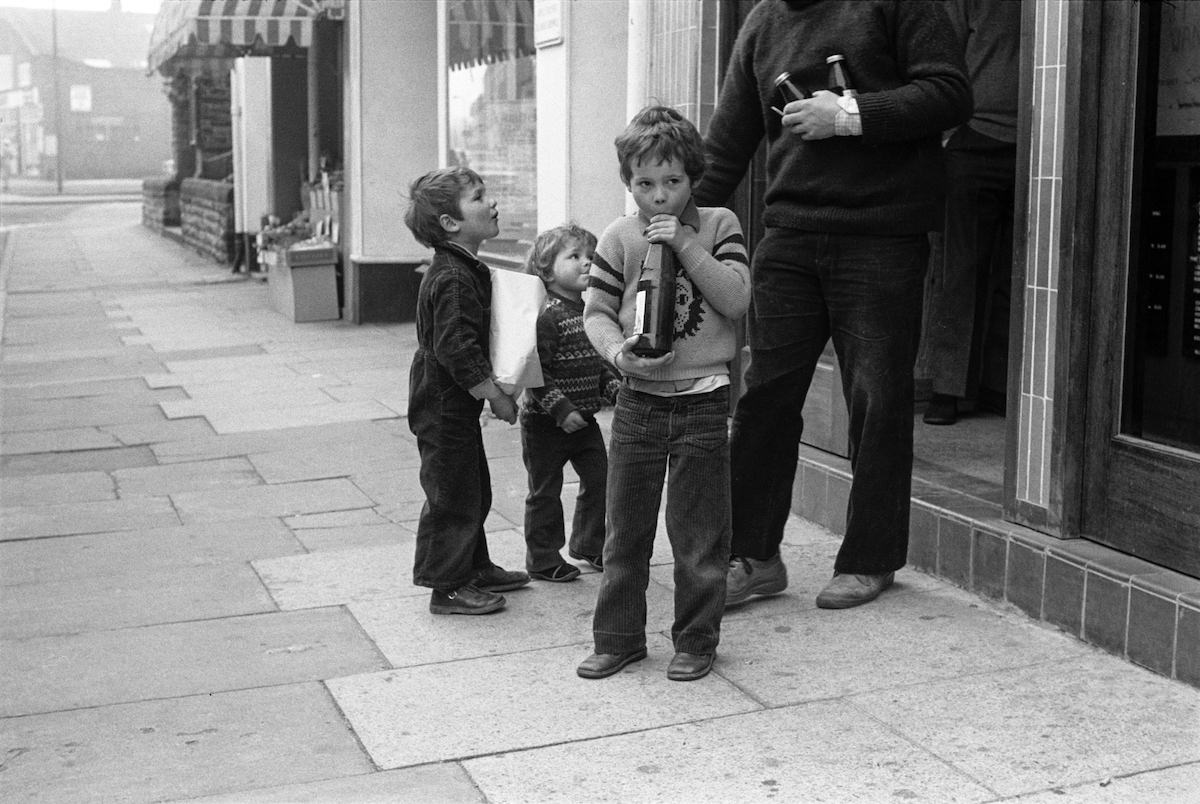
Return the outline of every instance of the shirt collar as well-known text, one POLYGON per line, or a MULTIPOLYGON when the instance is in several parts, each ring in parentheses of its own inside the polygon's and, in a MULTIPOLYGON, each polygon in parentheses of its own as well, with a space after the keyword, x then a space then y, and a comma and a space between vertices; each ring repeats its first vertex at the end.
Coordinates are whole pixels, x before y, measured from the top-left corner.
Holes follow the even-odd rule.
MULTIPOLYGON (((698 207, 693 198, 689 198, 687 203, 679 215, 678 218, 681 223, 688 226, 698 233, 701 221, 698 207)), ((638 214, 643 223, 650 224, 650 217, 639 209, 638 214)))
POLYGON ((464 256, 474 263, 485 265, 477 254, 472 253, 459 243, 451 241, 445 241, 443 245, 450 250, 458 253, 459 255, 464 256))

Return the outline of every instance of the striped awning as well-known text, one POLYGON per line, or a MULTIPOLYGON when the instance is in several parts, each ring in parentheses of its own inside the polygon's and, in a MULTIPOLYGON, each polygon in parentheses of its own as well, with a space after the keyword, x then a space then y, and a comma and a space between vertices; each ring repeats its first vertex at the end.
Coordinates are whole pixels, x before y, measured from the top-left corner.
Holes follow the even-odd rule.
POLYGON ((535 53, 533 0, 447 0, 447 25, 448 64, 451 70, 526 56, 535 53))
POLYGON ((270 55, 278 48, 308 48, 312 40, 313 21, 321 17, 340 19, 344 13, 344 0, 164 0, 156 18, 149 45, 148 70, 171 74, 198 60, 225 59, 246 55, 270 55))

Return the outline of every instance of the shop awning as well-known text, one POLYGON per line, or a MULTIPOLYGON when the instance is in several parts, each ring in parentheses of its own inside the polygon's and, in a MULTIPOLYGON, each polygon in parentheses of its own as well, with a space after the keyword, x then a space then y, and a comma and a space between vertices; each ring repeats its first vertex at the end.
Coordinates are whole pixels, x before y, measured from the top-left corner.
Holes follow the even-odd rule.
POLYGON ((157 15, 149 46, 148 70, 171 74, 196 62, 225 59, 246 55, 270 55, 280 49, 307 48, 311 43, 314 20, 323 17, 340 19, 344 13, 344 0, 164 0, 157 15))
POLYGON ((533 54, 535 50, 533 0, 447 0, 448 43, 448 63, 450 69, 459 69, 533 54))

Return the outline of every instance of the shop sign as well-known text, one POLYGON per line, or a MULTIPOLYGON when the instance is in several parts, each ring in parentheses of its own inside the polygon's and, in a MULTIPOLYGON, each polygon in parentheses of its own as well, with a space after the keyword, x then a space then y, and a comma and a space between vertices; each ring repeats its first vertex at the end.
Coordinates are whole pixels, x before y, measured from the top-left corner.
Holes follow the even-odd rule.
POLYGON ((563 43, 562 20, 562 0, 535 0, 534 11, 535 47, 542 48, 563 43))
POLYGON ((90 85, 71 85, 69 90, 70 110, 73 112, 92 112, 92 91, 90 85))

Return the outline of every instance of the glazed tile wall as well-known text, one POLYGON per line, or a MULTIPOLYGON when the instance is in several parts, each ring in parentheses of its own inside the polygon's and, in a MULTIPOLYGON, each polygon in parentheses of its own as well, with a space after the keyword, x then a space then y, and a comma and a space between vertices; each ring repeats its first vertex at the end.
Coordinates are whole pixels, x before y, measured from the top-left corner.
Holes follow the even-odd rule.
POLYGON ((646 62, 647 103, 661 102, 675 107, 704 131, 715 106, 718 85, 716 41, 718 0, 686 0, 682 2, 651 3, 649 7, 650 55, 646 62))
POLYGON ((1055 402, 1054 371, 1062 210, 1065 59, 1067 55, 1067 21, 1072 9, 1069 0, 1037 0, 1033 63, 1032 123, 1027 235, 1024 338, 1022 343, 1018 450, 1016 470, 1016 499, 1042 508, 1048 505, 1051 485, 1052 429, 1055 402))

